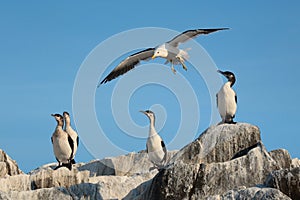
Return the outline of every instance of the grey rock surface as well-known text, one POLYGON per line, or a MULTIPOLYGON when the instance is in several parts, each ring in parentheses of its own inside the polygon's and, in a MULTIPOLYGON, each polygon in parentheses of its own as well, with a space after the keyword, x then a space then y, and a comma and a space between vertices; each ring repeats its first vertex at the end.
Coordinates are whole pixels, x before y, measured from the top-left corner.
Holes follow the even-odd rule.
POLYGON ((170 163, 175 163, 178 161, 182 162, 195 164, 200 163, 205 163, 222 162, 227 161, 235 157, 241 156, 245 154, 252 148, 253 148, 261 141, 259 128, 255 126, 244 123, 239 123, 235 125, 224 124, 212 126, 199 136, 195 141, 191 143, 186 146, 181 150, 171 159, 170 163))
POLYGON ((39 200, 43 199, 48 200, 52 199, 55 200, 73 200, 72 196, 69 193, 65 188, 46 188, 37 190, 29 191, 20 191, 22 192, 15 191, 11 191, 7 193, 4 193, 0 191, 0 199, 3 200, 31 200, 31 199, 35 200, 39 200))
POLYGON ((293 168, 300 167, 300 160, 297 158, 293 158, 295 159, 292 159, 291 167, 293 168))
POLYGON ((300 199, 300 167, 295 167, 297 168, 285 169, 277 170, 270 173, 270 174, 267 178, 265 184, 266 186, 278 189, 293 199, 300 199))
MULTIPOLYGON (((154 165, 149 161, 147 153, 144 152, 146 151, 143 151, 139 153, 128 153, 130 154, 115 157, 105 158, 106 159, 92 161, 86 164, 84 164, 78 167, 79 172, 80 171, 89 170, 91 176, 111 175, 122 176, 130 176, 136 174, 148 173, 150 168, 152 168, 154 165)), ((177 149, 173 151, 168 151, 168 160, 172 157, 177 153, 177 149)))
POLYGON ((291 198, 290 198, 277 189, 269 188, 249 187, 251 188, 247 188, 238 190, 231 190, 225 193, 225 194, 208 197, 207 200, 234 200, 241 199, 248 200, 246 199, 253 200, 291 200, 291 198))
POLYGON ((19 168, 16 162, 17 161, 12 160, 4 151, 0 149, 0 178, 10 176, 21 174, 23 174, 23 173, 19 168))
POLYGON ((267 176, 270 172, 290 166, 291 160, 289 154, 284 150, 273 151, 273 157, 269 154, 260 140, 260 133, 257 127, 247 124, 235 124, 233 125, 223 124, 218 126, 214 126, 205 131, 198 139, 185 147, 181 150, 172 158, 173 164, 156 175, 150 187, 143 197, 149 199, 199 199, 218 194, 222 194, 231 189, 242 186, 251 187, 259 184, 263 184, 267 176))
MULTIPOLYGON (((138 191, 137 193, 131 193, 129 196, 128 194, 137 187, 144 182, 149 180, 153 178, 157 171, 153 170, 152 172, 147 174, 141 175, 136 175, 132 177, 122 176, 105 176, 91 177, 85 183, 73 184, 75 185, 69 184, 69 186, 63 187, 58 186, 49 188, 44 188, 31 190, 27 188, 23 191, 19 189, 11 188, 11 190, 4 191, 0 190, 0 199, 8 199, 15 200, 24 199, 25 200, 32 199, 71 199, 121 199, 127 196, 131 199, 142 191, 138 191)), ((60 174, 64 173, 62 171, 60 174)))
MULTIPOLYGON (((26 174, 22 174, 0 178, 0 199, 54 199, 121 199, 125 197, 131 199, 135 196, 141 194, 147 187, 138 187, 142 184, 152 179, 158 172, 156 169, 150 171, 148 170, 154 165, 148 161, 148 156, 144 153, 129 153, 131 154, 100 160, 92 161, 88 163, 81 163, 74 165, 71 171, 63 167, 56 170, 52 170, 57 166, 57 163, 52 163, 44 165, 26 174), (105 166, 105 163, 113 163, 115 165, 105 166)), ((168 153, 170 156, 174 155, 176 151, 168 153)))
POLYGON ((263 147, 257 147, 249 151, 247 155, 225 162, 202 164, 187 164, 183 162, 179 162, 175 165, 168 168, 160 172, 153 180, 153 182, 148 192, 144 198, 153 199, 197 199, 207 197, 216 194, 222 194, 231 189, 242 186, 251 187, 258 184, 263 184, 268 174, 273 171, 279 169, 276 162, 263 147))
POLYGON ((89 178, 89 171, 83 171, 79 172, 76 168, 73 168, 72 171, 64 167, 60 167, 62 168, 60 168, 56 170, 49 169, 51 170, 42 170, 38 173, 37 173, 30 175, 31 187, 31 189, 52 188, 50 187, 70 187, 70 186, 82 183, 88 182, 89 178))
POLYGON ((30 176, 26 174, 19 174, 21 175, 10 176, 3 178, 0 179, 0 191, 4 192, 15 191, 24 191, 31 190, 31 187, 30 176))
POLYGON ((276 161, 278 166, 280 166, 280 168, 287 168, 291 167, 292 161, 290 155, 288 151, 284 149, 279 149, 271 151, 269 153, 272 158, 276 161))

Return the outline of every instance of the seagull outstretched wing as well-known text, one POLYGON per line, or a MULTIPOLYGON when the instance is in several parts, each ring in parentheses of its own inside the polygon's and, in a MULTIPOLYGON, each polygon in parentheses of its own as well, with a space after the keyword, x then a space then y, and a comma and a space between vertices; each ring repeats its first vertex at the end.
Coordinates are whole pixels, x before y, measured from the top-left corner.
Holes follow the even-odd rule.
POLYGON ((179 43, 183 43, 190 39, 195 37, 201 34, 207 34, 221 30, 226 30, 230 28, 217 28, 215 29, 202 29, 188 30, 178 35, 168 42, 166 42, 170 45, 175 46, 173 47, 178 47, 179 43))
POLYGON ((146 60, 150 59, 153 55, 155 50, 155 48, 149 48, 147 49, 146 49, 131 55, 125 59, 116 67, 104 78, 98 86, 99 88, 100 84, 102 84, 110 81, 127 72, 132 69, 137 65, 139 64, 141 60, 146 60))

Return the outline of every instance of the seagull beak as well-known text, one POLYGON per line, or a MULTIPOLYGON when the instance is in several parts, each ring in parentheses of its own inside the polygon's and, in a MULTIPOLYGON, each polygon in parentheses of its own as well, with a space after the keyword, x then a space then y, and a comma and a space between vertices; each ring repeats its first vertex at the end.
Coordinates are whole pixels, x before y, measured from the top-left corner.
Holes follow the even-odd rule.
POLYGON ((157 57, 154 55, 153 54, 152 59, 155 59, 157 57))
POLYGON ((50 115, 54 117, 56 115, 52 114, 50 115))

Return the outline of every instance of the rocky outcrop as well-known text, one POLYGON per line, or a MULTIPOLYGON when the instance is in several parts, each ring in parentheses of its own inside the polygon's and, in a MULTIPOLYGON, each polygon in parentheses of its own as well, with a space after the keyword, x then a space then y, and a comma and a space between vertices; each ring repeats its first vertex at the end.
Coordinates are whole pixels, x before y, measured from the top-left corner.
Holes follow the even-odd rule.
POLYGON ((242 199, 264 200, 291 200, 291 199, 280 191, 272 188, 265 188, 253 187, 249 187, 251 188, 247 188, 236 190, 231 190, 222 195, 221 195, 212 196, 206 199, 210 200, 233 200, 242 199))
MULTIPOLYGON (((46 189, 42 189, 33 191, 24 191, 20 192, 16 191, 11 191, 7 193, 1 192, 0 190, 0 199, 3 200, 29 200, 34 199, 32 200, 47 199, 67 200, 71 200, 73 199, 69 193, 65 188, 44 188, 46 189)), ((91 196, 87 196, 85 197, 89 197, 91 196)), ((88 198, 91 199, 93 198, 88 198)), ((100 199, 102 198, 97 198, 100 199)))
POLYGON ((23 191, 31 190, 31 187, 30 176, 26 174, 22 174, 20 175, 10 176, 5 178, 1 178, 0 181, 0 190, 1 192, 18 191, 18 192, 23 191))
POLYGON ((285 194, 289 196, 293 199, 300 199, 300 167, 296 167, 298 168, 276 170, 270 173, 266 180, 265 184, 266 186, 278 189, 284 193, 285 194))
POLYGON ((260 140, 260 133, 257 127, 247 124, 237 124, 233 125, 224 124, 215 126, 208 129, 193 142, 182 149, 170 160, 174 162, 169 167, 161 171, 157 174, 148 190, 140 199, 202 199, 217 195, 221 195, 232 189, 242 187, 252 187, 264 183, 268 174, 273 171, 291 167, 291 160, 290 156, 286 150, 278 150, 268 153, 266 149, 260 140))
POLYGON ((23 173, 19 168, 16 162, 9 157, 3 150, 0 150, 0 178, 21 174, 23 173))
POLYGON ((292 164, 291 162, 292 168, 300 167, 300 160, 298 158, 294 158, 293 160, 292 158, 292 164))
MULTIPOLYGON (((8 176, 4 178, 0 179, 0 199, 48 199, 51 197, 58 199, 121 199, 125 197, 131 199, 135 196, 144 192, 147 187, 139 187, 144 183, 152 179, 158 172, 156 169, 150 171, 148 170, 154 166, 149 160, 145 152, 141 152, 110 158, 106 158, 102 160, 95 160, 88 163, 80 163, 75 165, 71 171, 63 167, 53 171, 57 164, 53 163, 47 164, 32 171, 27 174, 23 174, 12 176, 8 176)), ((172 156, 178 151, 170 151, 167 156, 172 156)))
MULTIPOLYGON (((153 165, 149 160, 147 155, 145 151, 142 151, 138 153, 129 153, 129 154, 116 157, 107 158, 100 160, 96 160, 86 164, 79 167, 78 168, 79 171, 88 170, 90 171, 92 177, 93 176, 110 175, 125 176, 123 175, 130 176, 135 174, 139 174, 148 173, 150 168, 154 166, 153 165)), ((168 154, 167 160, 171 160, 169 159, 174 156, 174 154, 178 152, 176 151, 169 151, 168 154)))
POLYGON ((222 194, 231 189, 244 186, 247 187, 251 187, 259 184, 263 184, 266 178, 269 173, 280 168, 277 163, 268 153, 262 145, 261 145, 252 149, 244 156, 225 162, 194 164, 187 164, 183 162, 177 162, 176 165, 170 167, 160 172, 154 179, 148 194, 152 199, 198 199, 211 196, 217 194, 222 194))
POLYGON ((186 146, 181 150, 171 159, 170 163, 183 162, 187 164, 207 163, 222 162, 245 155, 249 151, 256 146, 261 141, 259 129, 258 127, 243 123, 236 125, 228 125, 224 124, 222 125, 212 126, 199 136, 200 137, 190 144, 186 146))
POLYGON ((133 153, 116 157, 107 158, 74 165, 71 171, 66 168, 61 168, 54 170, 56 163, 51 163, 40 167, 24 175, 18 168, 16 163, 5 154, 0 163, 5 163, 5 172, 0 181, 0 199, 12 200, 17 199, 117 199, 131 200, 158 199, 203 199, 216 200, 251 199, 300 199, 300 164, 299 159, 292 159, 287 151, 283 149, 279 149, 268 152, 262 142, 259 129, 255 126, 243 123, 229 125, 225 124, 210 127, 194 141, 187 145, 179 151, 173 151, 168 154, 169 163, 163 170, 150 170, 153 166, 145 152, 133 153))

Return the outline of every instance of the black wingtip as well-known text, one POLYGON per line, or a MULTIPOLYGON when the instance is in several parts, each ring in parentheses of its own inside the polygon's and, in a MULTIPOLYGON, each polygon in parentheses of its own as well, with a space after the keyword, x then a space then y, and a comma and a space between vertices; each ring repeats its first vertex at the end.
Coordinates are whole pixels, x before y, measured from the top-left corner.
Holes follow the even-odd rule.
POLYGON ((217 28, 213 29, 203 29, 207 31, 207 33, 210 33, 222 30, 228 30, 231 28, 217 28))
POLYGON ((102 80, 97 86, 98 89, 101 85, 106 83, 107 82, 106 79, 102 80))
POLYGON ((97 86, 98 89, 101 85, 103 83, 101 82, 100 82, 97 86))
POLYGON ((105 79, 102 80, 99 85, 104 84, 109 81, 105 78, 105 79))
POLYGON ((227 30, 231 29, 227 27, 226 28, 222 28, 210 29, 213 30, 227 30))

